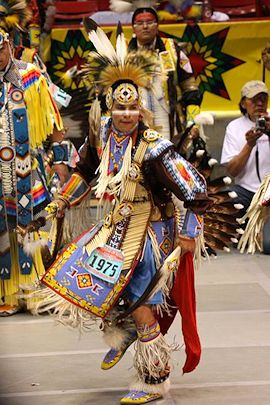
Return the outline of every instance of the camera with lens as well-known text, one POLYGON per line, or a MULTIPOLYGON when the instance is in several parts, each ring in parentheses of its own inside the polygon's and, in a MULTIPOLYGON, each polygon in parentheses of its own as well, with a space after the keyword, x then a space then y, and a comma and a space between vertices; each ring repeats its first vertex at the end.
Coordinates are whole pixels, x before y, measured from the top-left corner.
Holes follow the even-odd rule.
POLYGON ((260 130, 261 132, 265 132, 267 130, 266 119, 263 117, 259 117, 257 118, 256 119, 256 124, 255 128, 256 130, 260 130))

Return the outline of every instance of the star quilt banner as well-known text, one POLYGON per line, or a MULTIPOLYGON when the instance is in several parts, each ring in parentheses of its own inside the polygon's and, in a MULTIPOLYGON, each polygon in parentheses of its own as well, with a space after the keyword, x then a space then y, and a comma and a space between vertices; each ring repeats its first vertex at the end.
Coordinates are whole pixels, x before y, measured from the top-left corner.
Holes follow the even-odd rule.
MULTIPOLYGON (((216 113, 221 115, 239 111, 238 106, 241 88, 247 80, 265 80, 269 88, 270 84, 270 71, 264 71, 261 54, 270 38, 270 24, 269 20, 243 21, 191 24, 160 24, 159 29, 161 37, 171 37, 180 43, 185 43, 185 49, 190 59, 197 83, 203 94, 202 110, 216 113)), ((82 28, 74 29, 67 26, 53 29, 44 44, 44 56, 49 68, 49 72, 54 82, 66 90, 84 87, 83 79, 71 76, 72 68, 80 70, 89 51, 93 50, 93 46, 89 41, 86 33, 82 28)), ((113 43, 115 42, 116 26, 103 28, 113 43)), ((131 26, 123 26, 127 40, 131 38, 132 30, 131 26)))

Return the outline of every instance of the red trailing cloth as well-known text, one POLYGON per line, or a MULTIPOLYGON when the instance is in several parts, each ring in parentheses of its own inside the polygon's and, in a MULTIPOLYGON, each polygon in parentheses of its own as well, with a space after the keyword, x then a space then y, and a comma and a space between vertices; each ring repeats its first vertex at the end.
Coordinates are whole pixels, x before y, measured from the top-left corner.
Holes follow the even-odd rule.
POLYGON ((196 299, 195 295, 194 272, 193 258, 192 253, 188 252, 181 257, 180 264, 175 278, 174 285, 171 291, 170 298, 168 301, 174 307, 172 310, 172 316, 168 316, 158 317, 158 319, 163 335, 167 333, 173 321, 178 309, 182 318, 182 331, 185 343, 186 359, 183 369, 183 373, 187 373, 193 371, 199 363, 201 355, 201 345, 197 329, 196 314, 196 299))

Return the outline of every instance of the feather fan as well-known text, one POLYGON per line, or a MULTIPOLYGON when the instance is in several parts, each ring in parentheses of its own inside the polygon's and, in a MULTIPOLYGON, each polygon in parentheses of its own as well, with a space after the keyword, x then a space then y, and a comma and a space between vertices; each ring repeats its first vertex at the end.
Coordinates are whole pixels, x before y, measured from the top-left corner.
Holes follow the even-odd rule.
POLYGON ((206 220, 214 223, 219 222, 224 222, 229 224, 234 225, 237 227, 239 227, 239 225, 235 218, 235 217, 232 216, 228 214, 222 213, 222 216, 220 213, 216 213, 207 211, 205 215, 204 214, 204 219, 206 220))
MULTIPOLYGON (((213 204, 209 207, 204 215, 204 235, 206 250, 209 255, 216 255, 216 250, 230 251, 230 244, 238 242, 238 238, 242 231, 237 220, 237 215, 242 206, 234 203, 237 194, 233 192, 229 192, 223 189, 231 183, 231 179, 225 175, 211 180, 211 176, 214 166, 218 161, 212 158, 207 149, 206 141, 201 136, 193 140, 189 160, 192 164, 206 179, 208 196, 212 200, 213 204)), ((198 118, 198 123, 203 124, 208 123, 213 124, 212 116, 207 117, 206 123, 202 120, 206 117, 202 116, 198 118)))
POLYGON ((235 236, 238 234, 237 229, 237 224, 231 224, 224 222, 219 221, 213 222, 209 221, 205 223, 204 228, 207 230, 211 232, 211 229, 216 228, 214 229, 219 230, 228 234, 235 236))
POLYGON ((211 233, 205 232, 205 235, 204 235, 206 242, 207 240, 207 246, 208 244, 215 253, 215 250, 221 250, 225 251, 230 252, 230 249, 228 245, 221 240, 219 236, 215 236, 211 233))

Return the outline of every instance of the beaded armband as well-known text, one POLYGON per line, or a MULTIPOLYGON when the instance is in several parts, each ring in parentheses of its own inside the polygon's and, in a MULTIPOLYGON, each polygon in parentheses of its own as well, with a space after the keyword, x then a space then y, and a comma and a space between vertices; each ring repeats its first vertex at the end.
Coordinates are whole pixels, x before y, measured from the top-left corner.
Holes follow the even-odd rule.
POLYGON ((190 201, 195 200, 197 193, 206 193, 206 186, 205 181, 196 169, 187 161, 181 156, 171 149, 164 153, 161 160, 163 164, 166 169, 167 175, 177 185, 181 192, 184 198, 183 200, 190 201))
POLYGON ((69 181, 64 185, 60 191, 59 196, 60 199, 62 199, 66 202, 68 202, 70 206, 74 206, 78 205, 87 194, 91 191, 91 187, 89 185, 82 177, 79 173, 73 173, 69 181))

